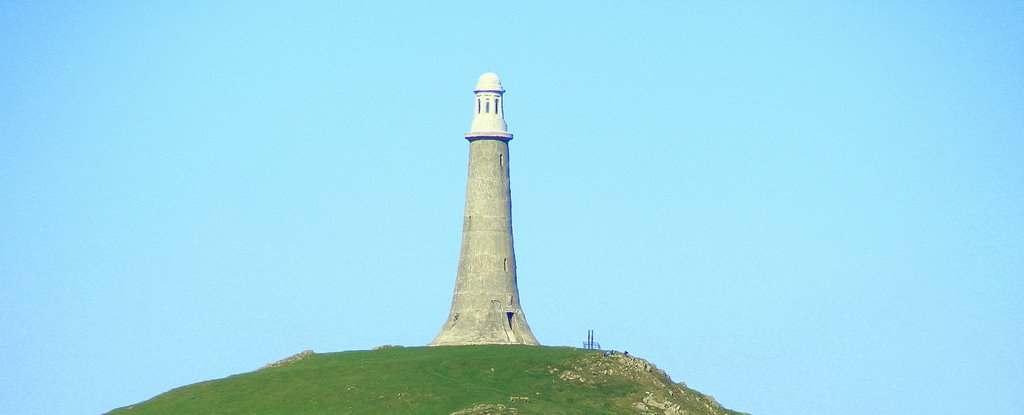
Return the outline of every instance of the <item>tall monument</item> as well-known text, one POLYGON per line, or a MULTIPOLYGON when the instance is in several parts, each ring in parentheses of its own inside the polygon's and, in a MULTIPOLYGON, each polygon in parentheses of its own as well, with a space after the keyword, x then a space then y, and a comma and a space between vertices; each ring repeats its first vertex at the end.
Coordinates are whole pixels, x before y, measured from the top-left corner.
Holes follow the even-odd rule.
POLYGON ((470 143, 467 186, 460 257, 450 314, 431 346, 481 344, 517 344, 538 345, 521 309, 517 284, 516 267, 511 222, 511 201, 509 173, 509 142, 512 138, 503 117, 503 88, 498 77, 493 73, 485 73, 479 78, 475 91, 475 113, 470 132, 464 136, 470 143))

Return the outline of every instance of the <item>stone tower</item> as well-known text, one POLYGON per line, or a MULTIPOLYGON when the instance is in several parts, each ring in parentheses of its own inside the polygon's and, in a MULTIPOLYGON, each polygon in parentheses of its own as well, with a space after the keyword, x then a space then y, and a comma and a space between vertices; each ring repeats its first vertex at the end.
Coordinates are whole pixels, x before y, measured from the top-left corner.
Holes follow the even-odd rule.
POLYGON ((475 113, 470 132, 464 136, 470 143, 467 186, 461 247, 457 276, 450 314, 431 346, 482 344, 519 344, 538 345, 522 311, 518 293, 515 258, 511 222, 511 201, 509 173, 509 151, 508 142, 512 139, 503 117, 503 89, 497 74, 485 73, 479 78, 475 91, 475 113))

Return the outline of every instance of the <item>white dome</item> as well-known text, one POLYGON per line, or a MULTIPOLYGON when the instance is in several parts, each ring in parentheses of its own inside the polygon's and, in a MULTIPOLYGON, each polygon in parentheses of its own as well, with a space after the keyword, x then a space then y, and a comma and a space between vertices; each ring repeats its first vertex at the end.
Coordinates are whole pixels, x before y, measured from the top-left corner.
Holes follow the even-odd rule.
POLYGON ((504 92, 499 78, 495 73, 490 72, 480 75, 476 88, 474 92, 489 91, 504 92))

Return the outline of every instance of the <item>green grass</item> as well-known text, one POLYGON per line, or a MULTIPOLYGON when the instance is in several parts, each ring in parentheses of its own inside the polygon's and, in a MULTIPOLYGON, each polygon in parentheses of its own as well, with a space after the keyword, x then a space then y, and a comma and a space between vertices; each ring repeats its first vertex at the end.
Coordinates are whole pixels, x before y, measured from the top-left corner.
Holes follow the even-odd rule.
POLYGON ((564 380, 558 375, 573 370, 593 376, 587 362, 611 363, 597 351, 555 347, 515 346, 461 346, 455 347, 403 348, 398 347, 367 351, 315 354, 293 363, 179 388, 142 403, 110 412, 118 415, 171 414, 262 414, 285 415, 316 414, 447 414, 479 404, 501 404, 517 410, 519 414, 587 414, 622 413, 641 398, 651 386, 628 376, 600 376, 600 381, 589 382, 564 380), (529 402, 509 402, 512 396, 529 397, 529 402))

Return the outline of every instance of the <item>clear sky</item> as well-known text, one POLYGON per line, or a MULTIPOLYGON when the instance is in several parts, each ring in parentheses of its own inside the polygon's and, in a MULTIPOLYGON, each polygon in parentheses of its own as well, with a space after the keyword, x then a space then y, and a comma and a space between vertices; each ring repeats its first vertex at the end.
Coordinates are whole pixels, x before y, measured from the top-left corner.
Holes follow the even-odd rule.
POLYGON ((546 345, 580 345, 591 328, 602 345, 648 358, 675 378, 735 409, 756 414, 1024 414, 1024 2, 706 2, 588 2, 507 6, 472 1, 412 6, 403 2, 3 2, 0 12, 0 414, 98 414, 191 383, 252 370, 308 348, 320 352, 368 349, 381 344, 424 345, 437 333, 448 313, 459 251, 473 86, 481 72, 496 71, 506 89, 518 272, 524 311, 538 339, 546 345))

